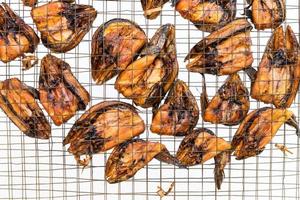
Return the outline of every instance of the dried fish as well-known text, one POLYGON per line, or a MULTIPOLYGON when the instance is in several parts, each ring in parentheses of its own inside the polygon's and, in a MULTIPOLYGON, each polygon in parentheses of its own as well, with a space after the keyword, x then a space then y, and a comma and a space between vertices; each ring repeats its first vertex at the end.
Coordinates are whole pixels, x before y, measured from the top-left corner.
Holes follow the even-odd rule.
POLYGON ((160 16, 161 10, 164 4, 168 2, 170 0, 141 0, 141 2, 144 12, 144 16, 149 19, 155 19, 159 14, 160 16))
POLYGON ((38 64, 38 58, 33 55, 31 55, 25 56, 27 55, 23 56, 22 61, 22 70, 27 70, 33 67, 38 64))
POLYGON ((90 100, 90 97, 88 93, 85 89, 78 81, 71 72, 70 65, 62 60, 49 54, 42 59, 41 64, 39 84, 40 99, 43 106, 50 116, 56 125, 58 126, 66 122, 75 115, 76 111, 81 110, 85 110, 86 106, 90 100))
POLYGON ((17 58, 22 56, 26 53, 33 53, 35 50, 39 42, 39 38, 38 37, 32 28, 28 25, 18 16, 14 12, 5 2, 0 5, 0 60, 5 63, 9 62, 17 58))
POLYGON ((55 1, 57 2, 51 2, 44 5, 33 8, 31 12, 31 15, 38 29, 41 33, 41 39, 44 45, 52 51, 62 53, 66 52, 74 48, 78 45, 85 35, 90 29, 94 20, 95 20, 97 13, 95 9, 91 6, 87 5, 74 4, 70 4, 65 2, 55 1))
POLYGON ((22 0, 23 4, 26 6, 33 7, 37 4, 37 0, 22 0))
POLYGON ((70 144, 68 151, 73 154, 79 165, 88 165, 88 160, 80 160, 80 156, 85 155, 91 158, 93 154, 106 151, 144 132, 145 128, 144 122, 138 114, 137 110, 131 105, 123 102, 115 101, 106 101, 93 106, 80 117, 75 123, 66 137, 63 142, 63 145, 70 144))
POLYGON ((221 189, 221 185, 225 176, 224 170, 227 164, 228 163, 230 162, 231 154, 229 151, 223 151, 214 157, 215 163, 214 176, 216 188, 220 190, 221 189))
POLYGON ((278 27, 285 19, 286 17, 286 11, 285 0, 247 0, 250 5, 245 10, 246 15, 251 18, 252 21, 255 26, 256 29, 261 30, 278 27))
POLYGON ((37 91, 33 88, 26 85, 16 78, 12 78, 4 81, 0 81, 0 107, 6 114, 13 123, 25 134, 30 137, 41 139, 48 139, 51 135, 51 128, 49 123, 43 113, 41 109, 35 99, 39 96, 37 91))
POLYGON ((240 70, 250 67, 253 61, 253 58, 251 50, 251 44, 250 31, 252 28, 250 24, 246 19, 241 18, 233 21, 227 25, 220 29, 212 33, 206 37, 198 43, 191 49, 190 53, 186 56, 185 61, 190 61, 187 65, 187 69, 192 72, 206 73, 210 74, 221 75, 227 75, 235 73, 240 70))
POLYGON ((269 41, 262 59, 259 65, 257 73, 253 75, 250 74, 250 77, 254 77, 253 83, 251 89, 251 94, 252 98, 253 98, 266 103, 270 103, 274 104, 278 108, 286 108, 290 107, 295 98, 296 95, 299 88, 300 78, 300 63, 299 44, 290 26, 288 26, 285 35, 282 26, 276 29, 269 41))
POLYGON ((92 71, 92 76, 94 81, 98 84, 102 84, 116 75, 122 70, 124 70, 130 63, 134 61, 140 51, 147 41, 147 37, 142 29, 135 23, 125 19, 113 19, 100 26, 94 34, 92 40, 92 53, 91 57, 92 71))
POLYGON ((182 17, 192 22, 199 29, 203 31, 210 32, 217 30, 227 24, 235 18, 236 12, 236 0, 172 0, 175 7, 176 11, 178 11, 182 17))
POLYGON ((180 167, 181 166, 177 159, 171 155, 165 146, 161 143, 145 141, 140 139, 134 139, 124 143, 120 145, 115 148, 107 161, 106 166, 105 174, 106 176, 106 180, 110 183, 116 183, 128 180, 132 177, 141 169, 145 166, 154 158, 166 163, 176 165, 180 167))
POLYGON ((292 126, 297 129, 297 133, 299 132, 299 128, 296 119, 295 115, 291 111, 284 109, 276 109, 265 107, 250 112, 241 124, 236 132, 231 144, 234 151, 234 154, 238 160, 247 158, 255 156, 261 153, 264 149, 267 144, 269 144, 273 137, 275 136, 281 125, 285 123, 292 126))
POLYGON ((196 125, 198 121, 199 117, 199 109, 195 98, 189 89, 185 82, 181 81, 182 80, 177 80, 174 84, 169 93, 163 105, 162 105, 154 112, 151 127, 151 132, 156 133, 163 135, 174 135, 179 136, 188 134, 196 125))
POLYGON ((202 116, 204 121, 205 121, 217 124, 232 125, 236 125, 240 123, 246 116, 249 110, 250 104, 249 97, 249 93, 247 89, 241 80, 238 74, 231 74, 227 79, 225 83, 221 86, 217 92, 217 93, 209 103, 208 96, 206 90, 206 86, 204 76, 203 74, 203 87, 201 97, 202 116))
POLYGON ((129 65, 124 71, 120 73, 115 83, 115 88, 127 98, 133 99, 135 104, 145 108, 155 106, 160 103, 160 102, 172 85, 178 74, 178 66, 176 53, 175 36, 175 25, 167 24, 162 26, 158 29, 148 45, 143 50, 140 58, 129 65))

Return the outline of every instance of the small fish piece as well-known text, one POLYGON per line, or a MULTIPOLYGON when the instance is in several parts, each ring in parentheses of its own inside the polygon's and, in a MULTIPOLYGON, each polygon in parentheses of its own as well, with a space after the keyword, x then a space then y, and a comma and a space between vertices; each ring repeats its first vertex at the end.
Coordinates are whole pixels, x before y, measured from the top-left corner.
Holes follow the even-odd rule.
POLYGON ((37 4, 37 0, 22 0, 23 4, 26 6, 33 7, 37 4))
POLYGON ((88 5, 74 4, 58 1, 53 1, 38 7, 34 7, 31 12, 31 15, 35 24, 36 24, 37 28, 41 33, 41 39, 45 47, 49 48, 52 52, 64 53, 76 47, 90 29, 94 20, 95 20, 97 13, 93 7, 88 5))
POLYGON ((35 50, 39 42, 39 38, 32 28, 23 21, 5 2, 0 5, 0 60, 5 63, 7 63, 17 58, 22 56, 26 53, 34 53, 35 50))
POLYGON ((135 23, 129 20, 116 18, 109 21, 101 25, 96 31, 93 36, 92 41, 91 66, 92 64, 92 77, 94 81, 98 84, 102 84, 112 78, 134 61, 143 47, 147 42, 147 37, 142 29, 135 23))
POLYGON ((214 157, 215 163, 214 174, 215 184, 217 188, 218 189, 220 190, 221 189, 221 185, 225 177, 225 175, 224 170, 228 162, 229 164, 231 157, 231 153, 228 151, 223 151, 214 157))
POLYGON ((235 155, 237 160, 245 159, 251 157, 258 155, 264 150, 266 145, 269 144, 272 139, 276 134, 280 127, 285 123, 296 128, 298 135, 299 129, 298 124, 295 116, 291 111, 284 109, 277 109, 266 107, 251 111, 241 124, 236 132, 231 144, 235 155))
POLYGON ((171 193, 173 188, 174 188, 175 184, 175 181, 173 181, 169 187, 170 188, 166 191, 165 191, 161 188, 163 187, 157 186, 158 190, 156 193, 161 197, 161 198, 166 196, 170 194, 171 193))
POLYGON ((62 60, 49 54, 42 59, 41 63, 39 83, 39 87, 40 99, 41 103, 52 119, 55 125, 59 126, 67 121, 74 116, 77 111, 85 109, 90 100, 89 93, 85 89, 78 81, 71 72, 70 65, 62 60))
POLYGON ((273 29, 277 27, 285 20, 286 16, 286 5, 285 0, 247 0, 250 6, 245 9, 245 14, 249 17, 255 26, 256 29, 261 30, 272 28, 273 29))
POLYGON ((239 18, 231 22, 225 26, 212 33, 199 42, 192 48, 187 56, 186 55, 185 61, 189 61, 186 66, 188 71, 192 72, 205 73, 217 75, 229 75, 237 72, 243 69, 250 67, 253 61, 253 58, 251 50, 251 41, 250 32, 252 28, 251 24, 247 20, 243 18, 239 18))
POLYGON ((144 108, 157 106, 171 87, 177 76, 179 68, 177 60, 175 38, 175 27, 171 24, 167 24, 160 27, 152 38, 147 46, 143 50, 139 58, 133 62, 123 71, 119 75, 115 83, 115 88, 125 97, 133 100, 135 104, 144 108))
POLYGON ((290 107, 296 96, 299 88, 300 80, 300 63, 299 44, 290 26, 287 26, 286 32, 284 33, 282 25, 275 30, 266 47, 265 52, 259 65, 258 70, 254 76, 252 83, 251 90, 251 97, 265 103, 272 103, 277 108, 286 108, 290 107))
POLYGON ((182 17, 192 22, 198 29, 203 31, 208 32, 216 31, 230 22, 235 19, 236 13, 236 0, 172 0, 175 7, 176 11, 178 11, 182 17))
POLYGON ((144 11, 144 16, 148 19, 154 19, 158 17, 160 15, 163 5, 169 1, 170 0, 141 0, 142 7, 144 11))
POLYGON ((108 159, 106 165, 105 173, 106 179, 109 183, 117 183, 128 180, 134 176, 137 172, 148 164, 154 158, 158 160, 163 162, 181 167, 181 166, 177 159, 173 156, 170 153, 164 145, 160 143, 147 141, 140 139, 133 139, 122 144, 116 147, 111 154, 108 159))
POLYGON ((33 88, 26 85, 16 78, 12 78, 4 81, 0 81, 0 107, 6 114, 11 121, 26 135, 30 137, 41 139, 48 139, 51 135, 51 128, 49 123, 43 113, 36 100, 39 96, 37 91, 33 88))
POLYGON ((38 64, 38 58, 33 55, 26 55, 22 57, 22 70, 27 70, 33 67, 38 64))
POLYGON ((152 122, 150 128, 152 132, 162 135, 172 135, 176 136, 187 135, 196 125, 198 121, 199 117, 199 109, 195 98, 184 81, 180 80, 176 80, 176 81, 170 90, 166 99, 164 103, 158 109, 154 111, 152 122))
POLYGON ((219 89, 214 97, 209 101, 206 89, 206 85, 204 75, 203 76, 203 87, 201 97, 202 117, 204 121, 213 123, 218 124, 230 125, 230 126, 239 124, 242 120, 246 117, 250 107, 249 94, 247 89, 240 78, 239 74, 233 74, 228 77, 223 85, 219 89))
POLYGON ((87 166, 90 159, 91 159, 92 155, 100 152, 104 152, 143 133, 145 129, 145 125, 143 119, 139 115, 136 109, 132 105, 118 101, 104 101, 93 106, 82 115, 75 123, 62 143, 65 145, 70 144, 68 151, 73 154, 79 165, 87 166), (88 156, 86 159, 80 160, 80 156, 84 155, 88 156))
POLYGON ((277 148, 285 154, 283 155, 287 155, 287 153, 292 154, 294 153, 290 151, 285 145, 276 143, 275 146, 277 148))

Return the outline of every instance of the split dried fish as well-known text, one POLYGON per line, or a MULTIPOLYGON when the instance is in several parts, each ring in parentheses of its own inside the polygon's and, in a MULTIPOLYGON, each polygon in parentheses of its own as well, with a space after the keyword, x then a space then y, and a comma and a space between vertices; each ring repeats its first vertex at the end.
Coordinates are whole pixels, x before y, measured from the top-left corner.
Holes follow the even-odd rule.
POLYGON ((23 4, 26 6, 33 7, 37 4, 37 0, 22 0, 23 4))
POLYGON ((299 44, 290 26, 288 26, 285 35, 282 27, 278 27, 270 39, 267 45, 265 52, 261 61, 259 65, 257 73, 254 73, 255 71, 249 76, 253 78, 253 83, 251 89, 251 94, 252 98, 253 98, 266 103, 270 103, 274 104, 278 108, 286 108, 290 107, 295 98, 296 95, 299 88, 300 78, 300 63, 299 44))
POLYGON ((80 117, 75 123, 66 137, 63 142, 63 145, 70 144, 68 151, 73 154, 78 163, 78 164, 86 166, 88 164, 88 160, 80 160, 80 156, 87 155, 89 159, 94 154, 106 151, 144 132, 145 128, 144 122, 138 114, 137 110, 131 105, 123 102, 115 101, 106 101, 93 106, 80 117))
POLYGON ((238 160, 247 158, 255 156, 261 153, 264 149, 267 144, 269 144, 272 139, 276 134, 280 127, 285 123, 292 126, 297 129, 297 135, 299 131, 298 123, 295 116, 291 111, 284 109, 276 109, 265 107, 267 108, 261 108, 250 112, 241 124, 236 132, 231 144, 234 151, 234 154, 238 160))
POLYGON ((245 12, 248 17, 250 17, 256 29, 261 30, 278 27, 285 19, 286 17, 286 5, 285 0, 248 0, 246 1, 250 4, 248 8, 246 8, 245 12))
POLYGON ((203 87, 201 97, 202 116, 204 121, 205 121, 217 124, 232 125, 236 125, 240 123, 246 116, 249 110, 250 104, 249 97, 249 93, 247 89, 241 80, 238 74, 232 74, 226 79, 225 83, 221 86, 217 92, 217 93, 209 103, 208 96, 206 91, 206 87, 204 75, 203 76, 203 87))
POLYGON ((178 11, 182 17, 192 22, 199 29, 203 31, 210 32, 217 30, 227 24, 235 18, 236 12, 236 0, 172 0, 175 7, 176 11, 178 11))
POLYGON ((241 18, 233 21, 227 25, 212 33, 206 37, 198 43, 191 49, 190 53, 186 56, 185 61, 190 61, 187 65, 187 69, 192 72, 206 73, 210 74, 221 75, 227 75, 235 73, 240 70, 250 67, 253 61, 253 58, 251 50, 251 44, 250 31, 252 28, 249 22, 245 19, 241 18))
POLYGON ((144 16, 149 19, 154 19, 160 15, 163 5, 169 1, 170 0, 141 0, 141 2, 144 12, 144 16))
POLYGON ((31 12, 31 15, 35 24, 36 24, 37 28, 41 33, 41 39, 44 45, 52 51, 62 53, 66 52, 74 48, 78 45, 85 35, 90 29, 94 20, 95 20, 97 13, 95 9, 91 6, 87 5, 71 4, 64 2, 56 1, 58 2, 51 2, 44 5, 33 8, 31 12))
POLYGON ((136 105, 146 108, 158 105, 172 85, 176 78, 178 73, 178 66, 176 53, 175 34, 175 25, 167 24, 162 26, 158 29, 148 45, 143 50, 139 59, 130 64, 124 71, 120 73, 115 83, 115 88, 126 97, 132 99, 136 105))
POLYGON ((5 63, 9 62, 17 58, 22 56, 26 53, 33 53, 35 50, 39 42, 39 38, 38 37, 32 28, 28 25, 18 16, 14 12, 5 2, 0 5, 0 60, 5 63))
POLYGON ((110 183, 116 183, 128 180, 132 177, 141 169, 145 166, 154 158, 158 160, 163 162, 181 167, 181 166, 177 159, 171 155, 167 149, 163 144, 156 142, 152 142, 146 141, 139 139, 134 139, 124 143, 116 147, 108 159, 106 165, 105 176, 106 174, 106 180, 110 183))
POLYGON ((163 135, 174 135, 179 136, 188 134, 196 125, 198 121, 199 117, 199 109, 195 98, 189 89, 185 82, 181 81, 182 80, 177 80, 174 84, 169 93, 163 105, 162 105, 154 112, 152 121, 151 128, 150 128, 153 133, 157 133, 163 135))
POLYGON ((66 122, 75 115, 76 111, 81 110, 85 110, 86 106, 90 100, 90 97, 88 93, 85 89, 78 81, 71 72, 70 65, 62 60, 49 54, 42 59, 41 64, 39 83, 40 100, 43 106, 50 116, 56 125, 58 126, 66 122))
POLYGON ((228 162, 229 164, 231 157, 231 153, 228 151, 223 151, 214 157, 215 163, 214 174, 215 184, 217 188, 218 189, 220 190, 221 189, 221 185, 225 177, 225 175, 224 170, 228 162))
POLYGON ((25 134, 30 137, 41 139, 48 139, 51 135, 51 128, 49 123, 43 113, 36 100, 39 95, 37 90, 26 85, 16 78, 12 78, 4 81, 0 81, 0 107, 6 114, 13 123, 25 134))
POLYGON ((130 63, 134 61, 140 51, 147 41, 147 37, 144 32, 137 24, 126 19, 113 19, 100 26, 94 34, 92 40, 92 53, 91 57, 92 73, 93 80, 98 84, 102 84, 116 75, 122 70, 124 70, 130 63))

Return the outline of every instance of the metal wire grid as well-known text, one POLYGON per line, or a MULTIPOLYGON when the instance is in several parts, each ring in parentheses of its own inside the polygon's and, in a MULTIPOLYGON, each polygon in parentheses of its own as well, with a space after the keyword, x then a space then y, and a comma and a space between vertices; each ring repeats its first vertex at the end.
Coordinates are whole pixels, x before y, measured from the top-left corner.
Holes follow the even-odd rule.
MULTIPOLYGON (((296 137, 293 130, 286 126, 282 127, 272 142, 261 155, 242 161, 233 160, 225 169, 226 177, 220 191, 215 190, 213 175, 213 161, 193 167, 188 170, 175 167, 153 160, 143 169, 138 172, 134 178, 122 183, 111 185, 105 181, 104 173, 105 165, 109 152, 99 154, 94 156, 90 167, 84 170, 77 166, 73 158, 62 145, 62 140, 76 120, 84 112, 79 112, 65 124, 59 127, 52 124, 52 137, 48 142, 29 138, 20 132, 4 114, 0 111, 0 199, 102 199, 107 200, 120 199, 159 199, 156 193, 158 184, 167 188, 172 181, 176 182, 173 192, 163 199, 223 199, 300 199, 299 178, 299 141, 296 137), (282 143, 295 153, 287 158, 272 144, 282 143)), ((98 15, 91 30, 74 50, 64 54, 54 54, 58 57, 63 59, 71 65, 72 71, 79 81, 88 91, 92 98, 89 106, 105 100, 120 100, 126 102, 133 103, 115 91, 114 86, 115 79, 110 80, 102 86, 97 86, 92 80, 90 72, 90 47, 92 35, 99 26, 110 19, 118 17, 126 18, 136 22, 144 29, 149 38, 160 26, 166 23, 173 23, 176 28, 177 51, 180 68, 179 78, 187 82, 199 104, 201 88, 201 75, 187 72, 183 59, 194 44, 208 34, 198 30, 190 23, 179 16, 169 4, 165 5, 161 16, 154 20, 149 21, 144 18, 139 0, 106 1, 102 0, 78 0, 77 4, 89 4, 97 9, 98 15)), ((0 63, 0 79, 2 80, 12 77, 18 77, 27 84, 36 87, 38 86, 39 66, 26 71, 21 70, 21 62, 17 60, 6 64, 0 63)), ((173 154, 176 152, 182 137, 164 137, 150 133, 149 128, 152 117, 152 109, 140 109, 140 114, 145 121, 147 128, 141 138, 163 142, 173 154)), ((255 60, 253 66, 257 67, 264 51, 265 45, 271 34, 271 30, 259 31, 254 30, 251 35, 253 44, 252 49, 255 60)), ((287 19, 284 25, 290 24, 299 38, 300 1, 287 0, 287 19)), ((230 142, 238 126, 231 127, 206 123, 200 117, 197 127, 206 127, 225 139, 230 142)), ((10 0, 7 3, 32 27, 36 28, 30 17, 30 7, 23 7, 22 1, 10 0)), ((220 77, 207 75, 207 85, 210 100, 227 77, 220 77)), ((298 95, 291 108, 297 116, 298 122, 300 118, 300 96, 298 95)), ((50 52, 40 43, 35 53, 39 59, 50 52)), ((262 107, 267 105, 251 99, 251 110, 262 107)), ((239 0, 237 12, 239 16, 242 12, 247 2, 239 0)), ((243 81, 250 89, 250 81, 244 73, 240 72, 243 81)), ((39 5, 43 4, 48 1, 39 1, 39 5)))

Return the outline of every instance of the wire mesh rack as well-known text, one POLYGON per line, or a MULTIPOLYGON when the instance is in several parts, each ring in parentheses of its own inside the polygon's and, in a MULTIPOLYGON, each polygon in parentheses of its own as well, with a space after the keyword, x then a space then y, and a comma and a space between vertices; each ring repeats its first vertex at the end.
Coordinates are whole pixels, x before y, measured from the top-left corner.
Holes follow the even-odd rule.
MULTIPOLYGON (((0 199, 102 199, 106 200, 123 199, 161 199, 157 194, 157 185, 167 189, 171 183, 176 182, 173 191, 163 199, 189 200, 196 199, 291 199, 300 199, 300 178, 299 171, 300 155, 299 140, 295 135, 295 131, 286 125, 282 126, 272 141, 260 155, 239 162, 233 158, 225 169, 225 178, 221 190, 215 189, 213 172, 214 166, 213 159, 202 165, 197 165, 188 169, 182 169, 153 160, 128 181, 116 184, 109 184, 105 179, 105 164, 111 151, 100 153, 94 156, 89 166, 83 170, 76 162, 73 157, 61 143, 74 123, 85 111, 80 111, 66 123, 56 127, 48 116, 52 129, 52 137, 48 140, 40 140, 27 137, 10 121, 4 113, 0 111, 0 199), (293 153, 287 157, 273 145, 279 142, 288 147, 293 153)), ((200 99, 202 79, 200 74, 188 72, 185 66, 184 59, 188 52, 196 43, 209 34, 198 30, 194 25, 181 17, 169 3, 164 6, 161 15, 154 20, 148 20, 144 18, 140 0, 123 0, 119 1, 99 0, 76 0, 76 3, 91 5, 97 10, 97 17, 91 29, 77 47, 67 53, 53 54, 70 64, 72 72, 79 81, 87 90, 92 97, 88 107, 105 100, 118 100, 132 104, 132 101, 125 98, 114 89, 115 77, 102 85, 97 85, 92 81, 90 60, 92 35, 101 24, 113 18, 123 18, 131 20, 139 24, 146 34, 150 38, 161 25, 168 23, 174 24, 176 29, 176 36, 177 54, 180 71, 178 77, 186 82, 197 100, 200 108, 200 99)), ((39 83, 39 65, 24 72, 21 67, 21 59, 4 64, 0 62, 0 79, 4 80, 13 77, 17 77, 28 85, 37 88, 39 83)), ((166 145, 171 154, 175 154, 183 137, 160 136, 152 133, 149 129, 152 118, 152 108, 144 109, 139 107, 139 113, 145 121, 146 131, 138 137, 149 140, 158 141, 166 145)), ((254 60, 253 67, 257 67, 264 51, 266 44, 272 33, 271 29, 260 31, 253 29, 251 33, 254 60)), ((287 17, 282 26, 290 25, 299 40, 300 1, 292 0, 286 0, 287 17)), ((224 126, 205 122, 200 118, 196 127, 205 127, 210 129, 218 136, 223 138, 227 141, 231 141, 238 126, 224 126)), ((31 7, 24 7, 20 0, 7 0, 6 3, 28 24, 37 31, 30 15, 31 7)), ((225 80, 226 76, 206 75, 208 95, 210 100, 225 80)), ((298 94, 290 109, 297 117, 300 122, 300 98, 298 94)), ((40 43, 37 48, 35 55, 40 59, 51 51, 40 43)), ((237 0, 237 16, 242 16, 247 5, 247 1, 237 0)), ((250 99, 251 106, 250 110, 265 107, 265 103, 250 99)), ((249 90, 251 82, 244 71, 238 72, 249 90)), ((49 1, 39 0, 37 5, 41 5, 49 1)))

